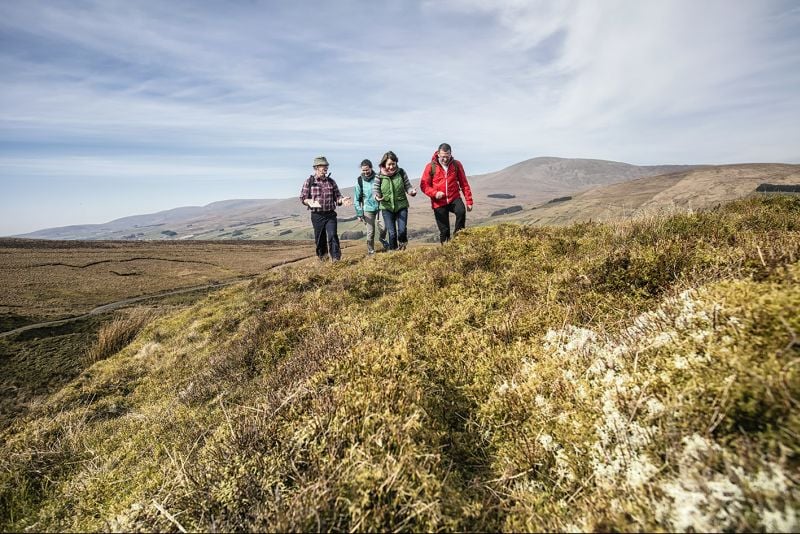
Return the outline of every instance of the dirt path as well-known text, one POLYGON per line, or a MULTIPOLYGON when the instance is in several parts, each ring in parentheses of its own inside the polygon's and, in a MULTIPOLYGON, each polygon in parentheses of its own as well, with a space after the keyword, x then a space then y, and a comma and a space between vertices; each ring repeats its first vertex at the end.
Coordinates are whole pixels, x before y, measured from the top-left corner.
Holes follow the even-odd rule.
MULTIPOLYGON (((82 320, 91 316, 108 312, 134 303, 152 299, 157 299, 169 296, 215 288, 220 288, 251 279, 264 273, 260 273, 252 275, 244 276, 233 279, 196 286, 125 299, 98 306, 84 314, 57 320, 31 324, 0 333, 0 338, 4 338, 30 330, 58 326, 74 321, 82 320)), ((316 257, 312 255, 285 261, 268 268, 269 271, 316 257)))
POLYGON ((84 314, 57 320, 27 325, 8 331, 0 332, 0 338, 7 337, 33 329, 59 326, 69 322, 76 321, 107 312, 138 302, 146 300, 162 298, 168 296, 202 290, 212 288, 221 288, 251 278, 250 276, 242 278, 198 286, 191 287, 154 294, 141 296, 122 300, 102 305, 95 308, 84 314))

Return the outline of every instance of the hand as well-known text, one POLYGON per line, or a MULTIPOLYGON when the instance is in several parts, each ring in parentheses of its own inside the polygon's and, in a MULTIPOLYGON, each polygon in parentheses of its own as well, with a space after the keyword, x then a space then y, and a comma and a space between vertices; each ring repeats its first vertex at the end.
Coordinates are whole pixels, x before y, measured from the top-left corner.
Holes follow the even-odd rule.
POLYGON ((375 198, 377 201, 381 201, 385 198, 382 196, 381 196, 376 195, 375 198))
POLYGON ((351 198, 349 197, 342 197, 340 200, 340 205, 344 206, 348 206, 352 205, 351 198))
POLYGON ((414 188, 412 188, 409 192, 409 193, 412 197, 416 196, 417 192, 418 191, 414 188))
POLYGON ((317 200, 313 199, 307 199, 303 201, 308 207, 315 208, 319 208, 322 206, 321 205, 317 200))
POLYGON ((440 199, 444 197, 444 193, 440 191, 437 191, 435 194, 435 199, 440 199))
POLYGON ((358 216, 358 219, 361 223, 366 224, 365 218, 362 216, 358 216))
POLYGON ((468 204, 467 207, 467 211, 471 212, 473 208, 473 205, 472 204, 468 204))

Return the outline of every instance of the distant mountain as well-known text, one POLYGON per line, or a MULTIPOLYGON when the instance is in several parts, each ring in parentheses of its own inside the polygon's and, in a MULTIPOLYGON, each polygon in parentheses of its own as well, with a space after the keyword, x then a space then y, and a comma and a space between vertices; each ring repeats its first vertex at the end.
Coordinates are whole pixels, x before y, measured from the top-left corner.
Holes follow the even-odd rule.
POLYGON ((542 201, 596 186, 628 181, 647 176, 653 176, 697 168, 700 166, 682 165, 638 166, 625 163, 592 159, 568 159, 549 157, 538 157, 521 162, 497 172, 470 177, 472 188, 480 191, 492 189, 494 193, 509 193, 526 200, 542 201))
MULTIPOLYGON (((122 239, 131 234, 135 236, 157 239, 161 232, 178 228, 182 230, 195 228, 201 232, 238 223, 249 223, 271 217, 266 215, 275 205, 284 201, 277 199, 237 199, 214 202, 203 207, 195 206, 181 207, 155 213, 125 217, 102 224, 75 225, 41 230, 18 236, 19 237, 49 239, 122 239)), ((183 238, 187 233, 181 232, 183 238)))
POLYGON ((494 213, 518 206, 529 208, 556 198, 568 196, 596 186, 632 181, 639 178, 695 169, 702 166, 680 165, 640 166, 619 162, 591 159, 569 159, 550 157, 538 157, 518 163, 496 172, 469 177, 476 204, 472 215, 474 219, 489 217, 494 213))
POLYGON ((494 218, 494 222, 509 221, 540 225, 557 225, 589 220, 600 221, 616 220, 668 211, 706 208, 753 194, 762 183, 781 185, 800 184, 800 165, 757 163, 698 167, 688 170, 595 187, 573 195, 568 201, 531 206, 512 214, 494 218))
MULTIPOLYGON (((711 190, 741 196, 747 193, 753 180, 770 181, 770 176, 785 177, 789 183, 796 183, 797 165, 763 164, 724 166, 701 166, 679 165, 641 166, 605 160, 538 157, 518 163, 493 173, 469 176, 476 207, 468 216, 468 225, 490 224, 502 218, 542 224, 566 222, 578 216, 597 217, 598 213, 619 214, 608 206, 616 205, 625 206, 619 213, 629 213, 640 200, 652 207, 667 203, 699 205, 711 198, 711 190), (572 196, 570 201, 557 203, 545 209, 539 207, 554 199, 561 199, 572 196), (742 185, 734 187, 731 181, 742 185), (491 215, 509 213, 500 217, 491 215)), ((307 210, 293 197, 286 199, 244 199, 215 202, 205 206, 182 207, 160 212, 117 219, 104 224, 81 225, 46 229, 18 236, 27 238, 100 240, 105 239, 306 239, 312 236, 307 210)), ((421 193, 411 199, 409 230, 413 238, 435 235, 435 227, 429 199, 421 193)), ((362 230, 363 226, 356 219, 353 207, 339 208, 340 233, 362 230)), ((355 177, 349 179, 338 177, 337 181, 343 193, 352 196, 355 177)), ((412 171, 412 182, 418 187, 418 180, 412 171)))

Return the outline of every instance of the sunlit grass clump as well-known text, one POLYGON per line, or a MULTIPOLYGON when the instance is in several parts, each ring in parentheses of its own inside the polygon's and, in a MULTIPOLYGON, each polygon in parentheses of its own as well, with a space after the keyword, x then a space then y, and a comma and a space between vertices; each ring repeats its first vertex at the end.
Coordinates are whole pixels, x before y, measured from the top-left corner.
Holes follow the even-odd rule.
POLYGON ((777 197, 742 201, 711 212, 677 215, 617 225, 583 224, 560 229, 505 226, 468 230, 444 247, 274 271, 249 284, 220 291, 189 310, 153 320, 129 345, 94 366, 2 434, 0 465, 0 521, 4 530, 416 530, 667 530, 798 530, 800 414, 800 199, 777 197))
POLYGON ((89 365, 106 358, 120 350, 130 343, 146 324, 154 318, 155 314, 152 310, 144 308, 135 308, 128 312, 120 314, 111 321, 100 328, 95 341, 86 352, 84 359, 85 363, 89 365))

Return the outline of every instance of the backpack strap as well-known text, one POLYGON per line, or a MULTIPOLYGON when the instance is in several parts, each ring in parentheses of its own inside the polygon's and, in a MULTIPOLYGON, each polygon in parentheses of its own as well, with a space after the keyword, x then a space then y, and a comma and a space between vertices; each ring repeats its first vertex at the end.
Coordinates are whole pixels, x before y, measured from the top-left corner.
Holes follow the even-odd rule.
POLYGON ((365 194, 364 195, 363 182, 362 175, 358 175, 359 196, 358 201, 361 205, 363 210, 365 194))
POLYGON ((312 198, 312 194, 311 187, 318 185, 314 174, 310 175, 307 181, 309 184, 308 191, 308 195, 309 196, 305 197, 309 199, 312 198))
POLYGON ((437 162, 433 160, 432 160, 430 165, 429 174, 429 178, 430 186, 432 189, 433 185, 433 178, 436 172, 435 168, 437 164, 437 162))
POLYGON ((459 190, 463 192, 462 181, 466 181, 465 173, 462 165, 460 161, 454 159, 453 162, 456 166, 457 172, 457 183, 459 190))

